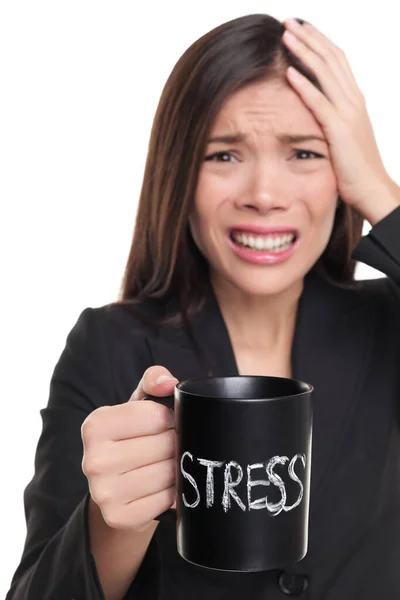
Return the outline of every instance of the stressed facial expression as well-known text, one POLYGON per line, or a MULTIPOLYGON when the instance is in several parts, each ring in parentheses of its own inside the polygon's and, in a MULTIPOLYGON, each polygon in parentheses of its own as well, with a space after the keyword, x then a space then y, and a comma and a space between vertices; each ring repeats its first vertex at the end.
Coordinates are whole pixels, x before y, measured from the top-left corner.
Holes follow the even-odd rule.
POLYGON ((335 174, 330 160, 328 144, 320 125, 295 91, 286 82, 276 80, 255 83, 235 93, 225 102, 210 131, 203 161, 200 169, 193 210, 189 218, 190 230, 197 246, 209 262, 212 278, 219 278, 248 294, 261 295, 278 293, 298 284, 324 251, 331 235, 338 198, 335 174))

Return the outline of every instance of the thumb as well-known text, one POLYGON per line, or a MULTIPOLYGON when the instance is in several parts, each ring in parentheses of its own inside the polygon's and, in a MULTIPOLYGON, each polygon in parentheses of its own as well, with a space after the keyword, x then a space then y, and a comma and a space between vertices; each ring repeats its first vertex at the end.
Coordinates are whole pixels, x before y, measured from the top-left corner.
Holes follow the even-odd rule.
POLYGON ((144 374, 137 387, 129 400, 142 400, 147 394, 158 396, 160 397, 172 395, 176 384, 178 383, 178 379, 173 376, 166 368, 158 365, 156 365, 147 369, 144 374))

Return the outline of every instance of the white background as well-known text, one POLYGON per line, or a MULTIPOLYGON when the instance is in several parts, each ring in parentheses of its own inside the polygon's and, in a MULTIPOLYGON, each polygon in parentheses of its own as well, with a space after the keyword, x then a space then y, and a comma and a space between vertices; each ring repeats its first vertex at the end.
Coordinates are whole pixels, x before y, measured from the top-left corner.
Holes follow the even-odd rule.
MULTIPOLYGON (((367 103, 381 154, 390 176, 400 184, 400 165, 398 155, 400 88, 398 84, 398 28, 395 12, 397 4, 387 0, 372 4, 344 2, 299 1, 185 2, 156 2, 68 0, 30 1, 0 1, 0 225, 2 298, 1 315, 1 505, 2 556, 0 574, 0 598, 5 595, 21 555, 25 534, 22 492, 33 474, 34 453, 41 428, 39 410, 46 405, 51 374, 65 343, 65 338, 85 306, 99 306, 116 300, 130 245, 152 121, 163 85, 181 54, 200 36, 225 21, 250 13, 268 13, 277 18, 302 17, 310 21, 345 51, 367 103)), ((359 265, 356 278, 369 278, 383 275, 364 265, 359 265)))

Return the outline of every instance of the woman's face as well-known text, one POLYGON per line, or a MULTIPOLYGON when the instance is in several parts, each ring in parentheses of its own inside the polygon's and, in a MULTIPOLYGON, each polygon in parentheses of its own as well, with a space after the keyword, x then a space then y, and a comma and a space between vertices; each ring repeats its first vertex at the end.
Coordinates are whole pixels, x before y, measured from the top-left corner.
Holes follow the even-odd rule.
POLYGON ((323 252, 330 238, 337 204, 337 189, 335 177, 323 131, 313 115, 289 84, 277 80, 253 84, 233 94, 223 106, 211 130, 209 138, 244 134, 245 140, 209 142, 200 170, 193 211, 189 217, 190 228, 196 244, 210 264, 212 278, 220 278, 246 293, 252 295, 276 294, 298 284, 323 252), (299 136, 319 136, 321 140, 292 141, 286 137, 299 136))

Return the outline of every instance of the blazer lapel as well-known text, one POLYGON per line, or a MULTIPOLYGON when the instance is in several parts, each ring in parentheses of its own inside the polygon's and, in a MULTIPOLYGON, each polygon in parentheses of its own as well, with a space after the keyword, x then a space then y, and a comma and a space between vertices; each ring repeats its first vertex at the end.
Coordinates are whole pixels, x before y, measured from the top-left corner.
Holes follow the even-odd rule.
MULTIPOLYGON (((292 351, 292 370, 294 378, 311 384, 314 388, 313 397, 314 413, 310 515, 315 511, 331 469, 340 457, 341 441, 351 420, 351 416, 361 398, 360 392, 369 362, 376 319, 373 304, 367 305, 353 290, 345 290, 325 281, 314 272, 310 272, 305 278, 303 293, 299 302, 292 351)), ((216 298, 211 286, 209 286, 205 308, 192 321, 193 332, 204 352, 204 360, 197 354, 191 340, 181 327, 164 326, 157 337, 148 339, 154 363, 166 366, 179 380, 195 377, 210 376, 238 376, 238 371, 230 338, 216 298)))
MULTIPOLYGON (((198 344, 200 352, 197 351, 192 341, 182 327, 169 325, 163 326, 157 335, 147 338, 154 364, 164 365, 175 376, 180 380, 197 377, 214 376, 238 376, 238 371, 233 350, 225 323, 216 298, 211 285, 206 289, 206 302, 202 311, 192 319, 191 324, 192 333, 198 344)), ((179 308, 178 299, 172 299, 165 308, 165 314, 175 313, 179 308)))

